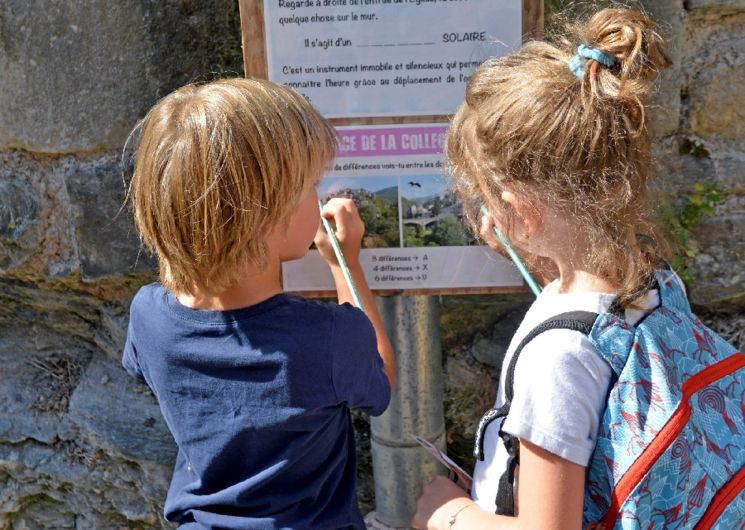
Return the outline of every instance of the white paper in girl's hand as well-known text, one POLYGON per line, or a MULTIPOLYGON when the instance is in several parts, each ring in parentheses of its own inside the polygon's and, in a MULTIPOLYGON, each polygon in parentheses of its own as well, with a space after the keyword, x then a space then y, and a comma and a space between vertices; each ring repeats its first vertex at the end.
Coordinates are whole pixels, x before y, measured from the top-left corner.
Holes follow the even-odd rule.
POLYGON ((445 454, 430 442, 418 436, 414 435, 415 440, 432 456, 448 469, 448 477, 466 492, 470 494, 472 483, 472 477, 445 454))

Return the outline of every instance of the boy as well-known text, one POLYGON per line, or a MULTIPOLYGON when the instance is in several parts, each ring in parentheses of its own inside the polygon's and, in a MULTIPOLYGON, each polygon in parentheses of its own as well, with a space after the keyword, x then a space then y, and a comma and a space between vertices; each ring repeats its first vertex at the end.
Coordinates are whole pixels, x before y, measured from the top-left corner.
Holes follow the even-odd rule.
POLYGON ((143 287, 133 299, 123 363, 128 372, 144 379, 153 391, 179 450, 165 506, 165 517, 183 529, 365 528, 356 501, 354 439, 349 406, 380 415, 388 405, 394 375, 393 352, 359 265, 359 250, 364 227, 351 200, 333 199, 322 214, 336 223, 336 232, 370 319, 347 303, 352 298, 326 236, 321 229, 315 186, 335 154, 336 138, 332 128, 303 97, 285 87, 263 80, 232 79, 179 89, 156 104, 143 121, 130 191, 137 226, 144 243, 159 256, 161 282, 143 287), (313 240, 332 269, 341 305, 318 303, 282 293, 280 262, 303 257, 313 240))

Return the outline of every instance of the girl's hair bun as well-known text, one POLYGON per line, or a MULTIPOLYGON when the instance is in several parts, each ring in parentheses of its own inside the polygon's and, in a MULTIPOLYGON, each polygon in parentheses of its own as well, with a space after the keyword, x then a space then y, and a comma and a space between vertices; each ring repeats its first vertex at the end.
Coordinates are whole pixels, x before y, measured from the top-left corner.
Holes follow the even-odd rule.
POLYGON ((670 61, 665 54, 663 48, 663 40, 657 31, 654 22, 640 12, 626 9, 608 8, 596 13, 584 23, 573 28, 575 42, 571 43, 568 53, 573 54, 580 43, 596 49, 614 58, 616 62, 615 66, 608 68, 597 63, 588 65, 587 74, 583 80, 583 87, 591 90, 591 96, 610 96, 632 101, 645 100, 651 91, 655 80, 660 71, 670 65, 670 61))

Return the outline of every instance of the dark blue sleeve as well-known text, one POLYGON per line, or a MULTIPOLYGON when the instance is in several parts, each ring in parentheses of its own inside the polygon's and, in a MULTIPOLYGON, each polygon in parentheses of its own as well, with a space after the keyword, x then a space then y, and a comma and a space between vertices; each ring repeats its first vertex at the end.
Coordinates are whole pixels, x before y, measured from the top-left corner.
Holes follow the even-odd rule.
POLYGON ((122 357, 122 364, 129 374, 137 378, 144 380, 143 374, 137 358, 137 353, 134 336, 133 325, 135 317, 135 308, 136 300, 135 298, 130 309, 130 316, 127 334, 122 357))
POLYGON ((384 412, 390 402, 390 386, 383 368, 383 362, 377 350, 377 342, 373 326, 363 312, 349 304, 341 304, 335 309, 331 343, 332 379, 337 399, 346 403, 351 407, 358 408, 376 417, 384 412))

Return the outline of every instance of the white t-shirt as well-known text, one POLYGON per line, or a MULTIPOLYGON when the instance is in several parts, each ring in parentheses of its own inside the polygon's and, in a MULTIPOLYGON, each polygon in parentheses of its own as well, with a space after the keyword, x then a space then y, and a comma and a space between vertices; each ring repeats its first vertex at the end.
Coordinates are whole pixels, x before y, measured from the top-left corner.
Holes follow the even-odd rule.
MULTIPOLYGON (((523 349, 514 373, 514 395, 509 414, 504 420, 504 431, 528 441, 571 462, 586 466, 595 447, 600 418, 605 406, 612 370, 583 333, 564 329, 553 329, 538 335, 523 349)), ((504 391, 506 372, 515 349, 527 334, 549 318, 568 311, 607 312, 616 295, 595 292, 573 293, 559 293, 551 292, 555 285, 550 285, 537 297, 515 334, 505 357, 495 407, 503 406, 505 399, 504 391)), ((484 510, 494 513, 496 509, 495 502, 499 481, 506 469, 508 454, 498 435, 501 420, 497 419, 488 425, 483 435, 484 460, 476 462, 473 479, 472 497, 484 510)), ((651 290, 638 305, 650 309, 657 306, 659 298, 656 290, 651 290)), ((626 310, 625 320, 633 325, 640 320, 645 311, 626 310)))

